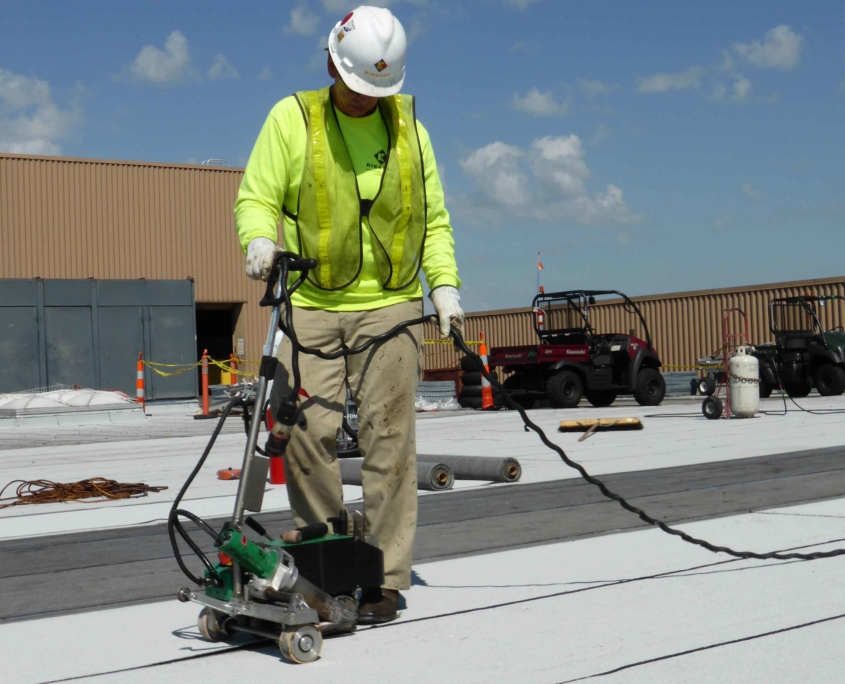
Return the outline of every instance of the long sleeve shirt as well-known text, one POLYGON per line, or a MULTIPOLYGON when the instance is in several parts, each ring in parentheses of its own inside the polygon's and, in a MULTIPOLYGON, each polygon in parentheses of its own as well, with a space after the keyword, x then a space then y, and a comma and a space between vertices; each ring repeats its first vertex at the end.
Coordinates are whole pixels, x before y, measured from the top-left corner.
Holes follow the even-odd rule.
MULTIPOLYGON (((280 101, 271 111, 258 137, 246 168, 235 205, 236 226, 244 253, 250 241, 258 237, 265 237, 278 242, 277 230, 284 206, 288 212, 295 214, 306 151, 306 126, 296 98, 291 96, 280 101)), ((306 281, 293 295, 293 305, 335 311, 357 311, 374 309, 422 297, 423 291, 419 277, 401 291, 385 291, 382 287, 373 254, 371 232, 368 220, 364 217, 362 234, 363 252, 361 272, 353 284, 343 290, 325 291, 306 281)), ((423 159, 427 208, 427 227, 421 268, 430 289, 445 285, 460 287, 449 215, 445 207, 443 191, 428 133, 418 120, 417 127, 423 159)), ((335 109, 357 179, 361 200, 373 199, 378 193, 388 147, 387 130, 378 111, 364 117, 352 118, 335 109)), ((283 216, 281 244, 289 251, 298 251, 297 227, 291 217, 283 216)))

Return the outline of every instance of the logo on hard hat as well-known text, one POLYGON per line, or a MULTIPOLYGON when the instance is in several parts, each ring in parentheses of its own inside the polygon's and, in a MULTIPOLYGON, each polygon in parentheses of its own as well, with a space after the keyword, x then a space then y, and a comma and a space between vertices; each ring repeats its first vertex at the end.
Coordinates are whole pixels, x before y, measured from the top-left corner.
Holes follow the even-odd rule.
POLYGON ((343 25, 343 31, 346 32, 350 32, 354 30, 355 28, 354 21, 350 21, 347 25, 343 25))
POLYGON ((388 65, 384 60, 383 58, 376 63, 374 65, 376 69, 380 72, 387 68, 389 66, 388 65))
POLYGON ((352 17, 354 13, 355 12, 349 12, 351 13, 347 14, 341 22, 341 26, 345 25, 352 17))
POLYGON ((339 45, 345 37, 345 34, 343 30, 337 32, 337 41, 339 45))

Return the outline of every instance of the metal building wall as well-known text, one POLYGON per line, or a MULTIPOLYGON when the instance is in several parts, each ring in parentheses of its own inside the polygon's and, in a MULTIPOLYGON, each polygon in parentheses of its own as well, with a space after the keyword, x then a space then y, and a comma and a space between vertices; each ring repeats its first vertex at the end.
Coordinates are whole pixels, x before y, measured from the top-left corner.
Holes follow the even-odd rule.
MULTIPOLYGON (((751 343, 770 341, 768 303, 771 299, 805 294, 845 296, 845 277, 832 278, 713 290, 684 292, 653 296, 633 297, 648 325, 654 345, 666 366, 692 366, 697 358, 721 348, 723 310, 738 307, 747 314, 751 343)), ((536 343, 536 336, 533 330, 533 315, 530 308, 467 314, 466 329, 468 338, 477 340, 479 331, 484 331, 488 346, 505 346, 536 343)), ((599 333, 610 332, 628 333, 632 328, 639 337, 643 333, 636 317, 626 312, 619 301, 612 301, 592 307, 591 323, 599 333)), ((426 369, 457 367, 459 356, 450 345, 426 345, 426 369)), ((825 330, 845 324, 845 301, 841 299, 827 302, 819 311, 819 318, 825 330)), ((425 334, 428 339, 437 338, 437 332, 433 326, 427 324, 425 334)))
POLYGON ((233 207, 243 170, 231 168, 0 154, 0 278, 195 279, 196 303, 244 303, 235 336, 245 339, 245 358, 258 360, 266 333, 268 313, 257 306, 263 286, 248 280, 243 271, 243 259, 235 234, 233 207))

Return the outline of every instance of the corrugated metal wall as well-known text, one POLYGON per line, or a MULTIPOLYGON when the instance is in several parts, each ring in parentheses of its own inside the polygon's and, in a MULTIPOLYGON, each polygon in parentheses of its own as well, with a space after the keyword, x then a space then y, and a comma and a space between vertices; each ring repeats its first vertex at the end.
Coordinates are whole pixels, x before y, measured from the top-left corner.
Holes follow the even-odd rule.
MULTIPOLYGON (((721 348, 723 311, 737 306, 747 314, 751 343, 770 341, 768 302, 774 298, 808 294, 845 296, 845 277, 833 278, 724 289, 631 298, 637 303, 650 330, 653 343, 666 366, 691 366, 698 358, 721 348)), ((536 343, 531 308, 467 314, 466 331, 469 338, 477 340, 479 331, 484 331, 488 346, 493 347, 536 343)), ((637 318, 625 311, 619 299, 592 307, 591 323, 599 333, 627 333, 633 328, 637 336, 644 336, 637 318)), ((450 345, 426 345, 426 369, 457 367, 459 357, 450 345)), ((820 321, 826 330, 845 324, 845 300, 827 301, 819 310, 820 321)), ((428 324, 426 338, 436 338, 436 329, 428 324)), ((731 320, 731 332, 736 331, 740 321, 738 317, 731 320)))
MULTIPOLYGON (((243 169, 0 154, 0 278, 196 279, 196 303, 244 303, 235 336, 245 338, 245 358, 257 360, 266 334, 268 312, 257 307, 263 285, 248 280, 243 273, 243 259, 237 242, 232 211, 243 169)), ((748 312, 752 341, 769 341, 767 303, 773 297, 807 293, 845 295, 845 277, 817 280, 636 298, 651 329, 653 342, 667 365, 688 365, 721 345, 721 310, 738 305, 748 312)), ((534 343, 530 308, 470 314, 467 321, 468 338, 476 340, 483 330, 490 346, 534 343)), ((592 324, 600 331, 626 332, 638 326, 619 304, 597 306, 592 324)), ((456 367, 459 358, 450 345, 434 344, 425 346, 426 369, 456 367)), ((821 315, 826 328, 844 324, 843 301, 830 302, 821 315)), ((427 326, 426 337, 433 340, 438 336, 433 326, 427 326)))
POLYGON ((248 280, 243 272, 243 260, 235 234, 233 208, 243 169, 76 159, 0 154, 0 278, 184 279, 195 278, 196 303, 244 303, 237 333, 245 338, 245 358, 259 359, 266 332, 268 313, 256 305, 262 294, 262 285, 248 280))

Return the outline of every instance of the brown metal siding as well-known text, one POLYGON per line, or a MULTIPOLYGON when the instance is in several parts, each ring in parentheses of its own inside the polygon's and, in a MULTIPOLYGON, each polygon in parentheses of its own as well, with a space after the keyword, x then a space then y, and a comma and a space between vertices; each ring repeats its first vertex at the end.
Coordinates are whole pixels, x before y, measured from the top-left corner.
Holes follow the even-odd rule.
MULTIPOLYGON (((241 169, 0 154, 0 278, 195 278, 197 303, 244 303, 238 326, 246 342, 245 357, 258 360, 266 333, 268 313, 257 306, 263 285, 247 280, 236 236, 232 209, 242 174, 241 169)), ((769 340, 768 305, 770 298, 808 293, 845 296, 845 277, 662 295, 635 298, 649 324, 653 342, 667 365, 688 365, 721 346, 721 312, 728 306, 739 306, 748 313, 751 339, 756 342, 769 340)), ((466 327, 469 339, 478 339, 479 331, 485 332, 489 347, 534 343, 530 308, 468 314, 466 327)), ((634 320, 617 302, 596 307, 593 324, 601 332, 627 332, 630 327, 642 334, 634 320)), ((426 369, 457 367, 458 356, 449 344, 425 345, 426 369)), ((819 315, 826 328, 845 324, 845 306, 841 300, 828 303, 819 315)), ((438 336, 434 326, 426 325, 425 337, 434 340, 438 336)))
MULTIPOLYGON (((722 319, 724 310, 734 307, 742 309, 747 314, 750 340, 754 344, 770 341, 768 304, 771 299, 805 294, 845 296, 845 277, 830 278, 717 290, 698 291, 632 298, 638 305, 649 327, 653 344, 665 366, 691 366, 700 357, 720 349, 722 344, 722 319)), ((468 314, 466 324, 467 337, 477 340, 479 330, 484 331, 488 347, 535 344, 537 339, 533 329, 533 314, 530 308, 468 314)), ((637 337, 644 335, 637 318, 627 313, 621 302, 598 303, 592 310, 591 323, 599 333, 626 333, 633 328, 637 337)), ((455 368, 458 364, 459 356, 450 345, 426 346, 426 368, 455 368)), ((825 330, 845 324, 845 300, 828 301, 819 311, 819 318, 825 330)), ((438 336, 433 326, 427 325, 426 338, 438 336)), ((733 318, 731 331, 737 330, 739 319, 733 318)))
POLYGON ((238 328, 244 332, 246 358, 259 359, 269 315, 257 305, 263 285, 247 280, 235 231, 233 208, 243 169, 28 156, 0 154, 0 278, 21 278, 174 279, 195 278, 197 303, 244 303, 238 328))

